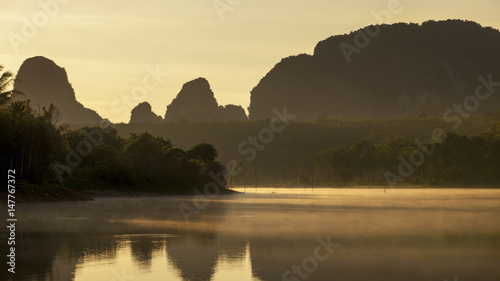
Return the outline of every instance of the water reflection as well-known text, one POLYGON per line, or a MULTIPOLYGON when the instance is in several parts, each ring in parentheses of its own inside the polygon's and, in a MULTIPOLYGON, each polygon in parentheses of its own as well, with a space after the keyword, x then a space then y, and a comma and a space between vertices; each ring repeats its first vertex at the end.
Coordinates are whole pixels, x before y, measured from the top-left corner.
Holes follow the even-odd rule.
POLYGON ((234 280, 260 280, 252 277, 249 241, 223 240, 217 240, 206 237, 199 238, 190 236, 154 235, 98 236, 99 237, 36 236, 24 234, 24 240, 30 240, 30 246, 24 245, 24 250, 19 252, 16 269, 15 279, 9 279, 12 275, 5 275, 5 280, 66 280, 85 281, 108 280, 190 280, 194 281, 203 280, 225 281, 234 280), (49 246, 51 250, 35 247, 42 243, 49 246))
MULTIPOLYGON (((100 199, 92 202, 20 205, 19 210, 18 247, 15 279, 5 271, 0 272, 0 280, 56 280, 94 281, 129 280, 217 281, 241 280, 256 281, 282 280, 283 273, 294 265, 301 265, 304 259, 311 256, 318 245, 317 238, 331 235, 341 246, 312 272, 308 274, 308 280, 452 280, 456 275, 461 280, 500 280, 500 274, 497 268, 500 261, 500 190, 421 190, 399 191, 388 194, 374 190, 365 191, 323 190, 308 191, 280 190, 267 194, 261 189, 260 193, 223 197, 210 202, 209 207, 187 224, 183 221, 178 208, 179 203, 191 200, 187 198, 100 199)), ((1 243, 1 253, 7 252, 7 244, 1 243)))

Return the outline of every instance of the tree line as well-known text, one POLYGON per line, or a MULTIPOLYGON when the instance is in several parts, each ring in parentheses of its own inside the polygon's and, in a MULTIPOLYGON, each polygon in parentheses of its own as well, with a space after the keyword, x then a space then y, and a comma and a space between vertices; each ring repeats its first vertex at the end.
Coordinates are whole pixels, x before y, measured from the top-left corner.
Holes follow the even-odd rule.
POLYGON ((314 183, 322 185, 463 185, 488 185, 500 183, 500 123, 478 135, 470 136, 454 133, 444 134, 442 142, 428 142, 424 144, 405 138, 399 138, 375 143, 365 139, 348 146, 329 149, 316 154, 314 160, 314 183))
POLYGON ((116 129, 109 127, 84 127, 79 129, 66 131, 62 136, 67 151, 63 167, 56 165, 54 170, 66 185, 79 189, 106 187, 124 189, 180 192, 202 186, 209 182, 213 182, 213 175, 219 175, 225 172, 225 168, 215 160, 218 153, 212 145, 205 143, 198 144, 187 150, 183 150, 174 146, 171 141, 162 137, 156 137, 146 132, 137 134, 133 133, 126 139, 119 137, 116 129), (74 163, 70 163, 73 156, 74 163))
POLYGON ((18 181, 34 184, 40 186, 61 186, 76 190, 97 189, 119 189, 135 191, 161 191, 177 193, 184 193, 213 181, 214 174, 220 179, 226 168, 216 161, 218 152, 212 145, 205 143, 198 144, 187 150, 175 147, 170 140, 154 136, 146 132, 130 134, 128 138, 121 138, 114 127, 86 127, 70 130, 67 125, 55 126, 58 110, 53 106, 35 110, 29 101, 9 101, 10 92, 1 92, 2 104, 0 104, 0 130, 3 134, 0 140, 0 166, 2 170, 15 169, 18 181))
MULTIPOLYGON (((453 124, 445 122, 442 118, 430 117, 420 113, 416 116, 410 116, 402 118, 386 119, 334 120, 319 117, 315 122, 290 122, 283 131, 276 134, 271 142, 265 145, 265 149, 261 151, 256 148, 257 152, 255 159, 247 162, 248 154, 239 154, 238 146, 252 136, 258 136, 259 131, 263 128, 268 128, 271 120, 243 122, 188 122, 153 124, 149 123, 133 124, 115 124, 120 136, 126 137, 131 133, 136 133, 145 130, 156 136, 162 136, 169 139, 179 147, 189 149, 193 144, 204 142, 212 144, 219 153, 219 159, 222 163, 237 162, 236 173, 232 174, 230 183, 234 185, 281 185, 312 184, 317 181, 315 177, 315 155, 321 152, 337 148, 345 148, 362 140, 366 140, 371 144, 379 144, 383 142, 402 138, 412 140, 426 136, 435 128, 442 128, 446 132, 452 132, 470 137, 480 135, 489 128, 500 122, 500 112, 485 111, 484 113, 472 115, 468 119, 463 119, 461 127, 455 131, 452 127, 453 124)), ((389 170, 397 174, 398 161, 394 161, 396 170, 389 170)), ((320 179, 321 185, 326 182, 320 179)), ((399 155, 394 155, 395 160, 399 155)))

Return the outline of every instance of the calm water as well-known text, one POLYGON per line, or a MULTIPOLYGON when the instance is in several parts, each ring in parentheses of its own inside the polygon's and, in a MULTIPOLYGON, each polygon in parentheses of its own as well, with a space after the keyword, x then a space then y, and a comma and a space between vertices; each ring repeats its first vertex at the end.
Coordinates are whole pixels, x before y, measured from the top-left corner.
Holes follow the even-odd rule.
MULTIPOLYGON (((413 189, 384 191, 379 189, 258 189, 250 188, 245 194, 219 197, 211 200, 205 208, 190 216, 190 222, 186 224, 178 207, 193 207, 193 200, 187 197, 103 198, 90 202, 18 204, 17 254, 16 273, 11 275, 4 269, 0 274, 0 280, 65 280, 86 281, 159 280, 179 281, 290 280, 413 280, 417 281, 470 280, 500 280, 500 190, 440 189, 413 189)), ((1 252, 4 260, 7 252, 6 234, 2 232, 1 252)))

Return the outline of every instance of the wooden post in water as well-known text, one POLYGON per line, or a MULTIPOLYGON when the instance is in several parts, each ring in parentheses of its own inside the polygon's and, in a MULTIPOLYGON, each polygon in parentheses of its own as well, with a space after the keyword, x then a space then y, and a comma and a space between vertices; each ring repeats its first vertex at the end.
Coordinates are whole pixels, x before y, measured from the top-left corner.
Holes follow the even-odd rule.
POLYGON ((257 157, 255 157, 254 162, 254 181, 255 189, 257 192, 257 157))

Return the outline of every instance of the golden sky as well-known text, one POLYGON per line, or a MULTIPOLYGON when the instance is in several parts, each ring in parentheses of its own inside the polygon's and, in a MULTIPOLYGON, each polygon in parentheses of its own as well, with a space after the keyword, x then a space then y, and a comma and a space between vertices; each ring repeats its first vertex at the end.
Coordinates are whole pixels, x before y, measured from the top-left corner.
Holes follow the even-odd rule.
POLYGON ((150 102, 155 113, 164 116, 166 108, 179 91, 184 83, 198 77, 205 77, 210 83, 219 104, 237 104, 247 108, 250 100, 250 91, 269 70, 284 57, 304 53, 311 54, 317 42, 333 35, 346 33, 373 23, 420 22, 428 20, 456 19, 473 20, 483 25, 500 29, 500 0, 494 0, 314 0, 308 1, 286 0, 72 0, 1 0, 0 21, 3 36, 0 42, 0 64, 15 72, 26 58, 39 55, 47 57, 66 69, 79 101, 113 122, 129 122, 131 108, 143 101, 150 102), (158 69, 169 74, 157 83, 150 83, 145 94, 133 93, 150 74, 148 69, 158 69))

